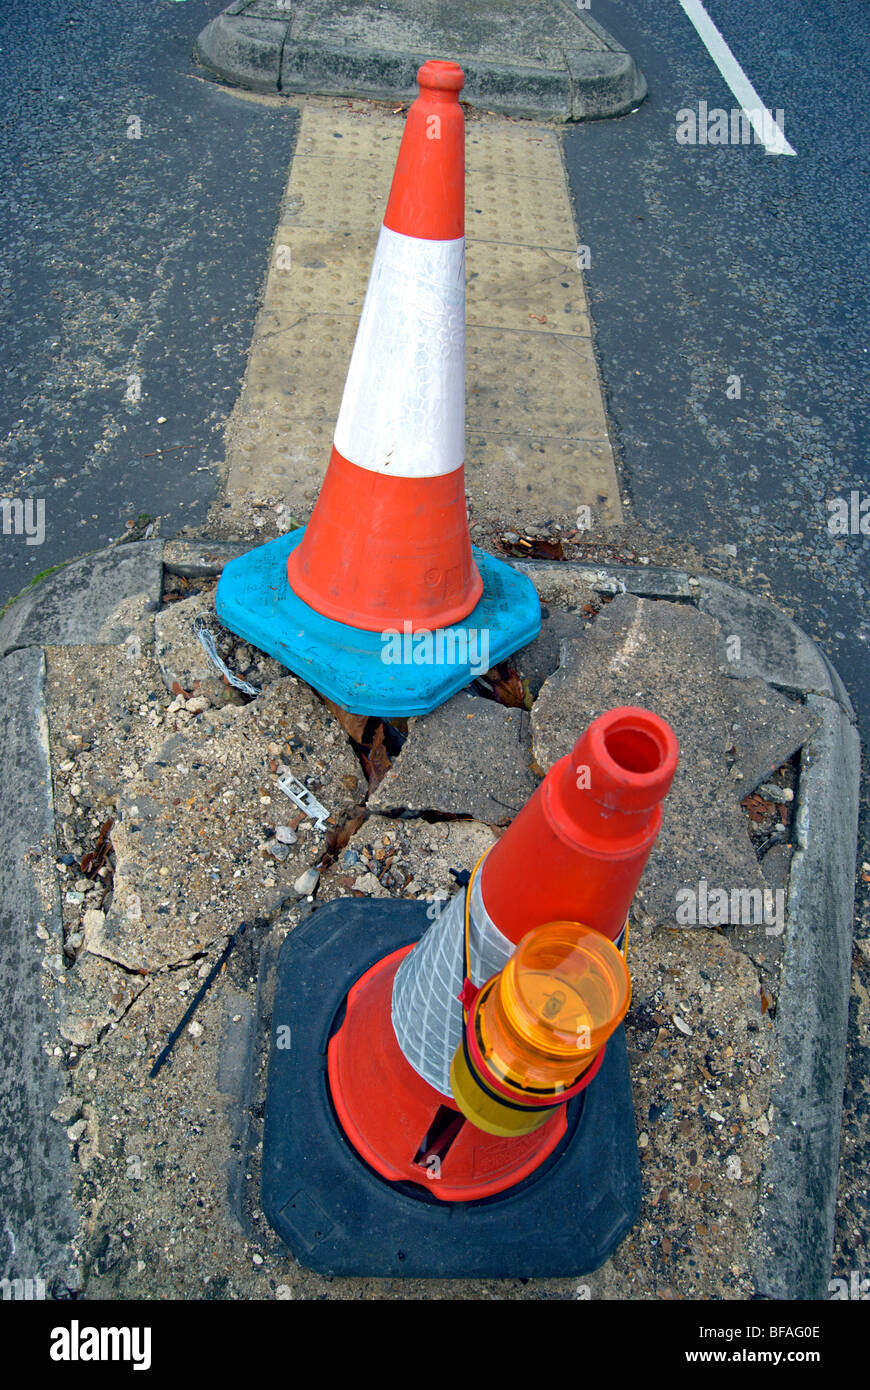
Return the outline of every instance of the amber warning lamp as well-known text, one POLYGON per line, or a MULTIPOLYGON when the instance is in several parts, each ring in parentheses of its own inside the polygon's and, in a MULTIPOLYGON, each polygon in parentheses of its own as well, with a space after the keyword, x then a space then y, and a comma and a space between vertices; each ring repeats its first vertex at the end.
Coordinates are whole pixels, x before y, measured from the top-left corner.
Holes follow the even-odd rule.
POLYGON ((631 996, 631 981, 622 954, 606 936, 576 922, 551 922, 526 934, 504 968, 478 991, 467 990, 463 1000, 467 1007, 463 1036, 450 1068, 451 1096, 470 1122, 487 1133, 505 1136, 530 1133, 545 1123, 554 1109, 582 1091, 600 1067, 605 1044, 625 1016, 631 996))

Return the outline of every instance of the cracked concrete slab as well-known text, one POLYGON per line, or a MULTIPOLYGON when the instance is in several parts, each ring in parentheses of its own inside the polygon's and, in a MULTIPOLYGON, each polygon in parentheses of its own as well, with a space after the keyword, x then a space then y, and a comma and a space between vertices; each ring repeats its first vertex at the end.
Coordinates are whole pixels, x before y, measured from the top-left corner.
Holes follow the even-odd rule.
POLYGON ((826 695, 831 689, 847 714, 852 715, 851 703, 839 677, 832 669, 821 651, 792 620, 753 594, 704 576, 697 582, 698 608, 721 622, 720 651, 722 659, 728 661, 736 676, 758 676, 774 686, 801 694, 809 691, 826 695))
POLYGON ((51 720, 64 729, 83 730, 82 746, 58 748, 55 760, 57 810, 71 856, 79 862, 107 817, 113 819, 110 835, 115 864, 111 885, 85 879, 63 897, 68 940, 81 931, 86 913, 96 914, 72 971, 87 954, 98 955, 128 970, 158 971, 197 957, 246 918, 266 916, 292 894, 294 880, 325 853, 325 837, 277 787, 279 770, 286 769, 304 782, 331 811, 334 825, 365 795, 365 781, 341 728, 312 691, 291 676, 278 680, 249 705, 199 708, 203 700, 157 698, 162 683, 152 655, 146 650, 134 664, 118 649, 96 654, 71 647, 49 649, 48 706, 51 720), (296 841, 275 855, 277 826, 295 825, 296 841), (153 698, 141 704, 142 679, 151 685, 153 698), (183 862, 182 877, 172 868, 183 862))
POLYGON ((819 726, 820 718, 805 706, 787 698, 758 678, 729 680, 723 688, 726 715, 733 737, 735 764, 741 775, 741 791, 743 795, 751 793, 773 772, 791 759, 819 726))
POLYGON ((534 641, 517 652, 512 659, 521 678, 527 679, 533 700, 537 698, 547 678, 557 670, 560 664, 563 642, 574 640, 580 636, 588 619, 577 613, 560 608, 541 607, 541 631, 534 641))
POLYGON ((61 1036, 77 1047, 88 1047, 99 1041, 104 1032, 119 1021, 148 983, 143 977, 130 974, 97 955, 83 953, 74 970, 65 970, 61 979, 58 999, 59 1019, 58 1025, 61 1036))
POLYGON ((593 580, 596 571, 591 568, 587 570, 575 564, 548 564, 544 562, 525 563, 513 561, 512 566, 529 577, 537 590, 542 605, 575 613, 584 611, 591 605, 597 610, 602 603, 593 580))
POLYGON ((676 922, 676 890, 696 886, 702 878, 711 885, 763 890, 765 883, 739 803, 742 785, 730 774, 727 754, 733 738, 725 695, 726 680, 719 674, 717 650, 718 623, 689 606, 642 599, 624 593, 611 600, 577 641, 565 643, 563 665, 545 684, 532 712, 534 758, 544 771, 568 751, 595 715, 618 705, 636 705, 653 710, 673 726, 681 745, 680 765, 664 810, 663 828, 653 850, 638 893, 638 901, 657 922, 676 922))
POLYGON ((508 708, 486 699, 463 692, 429 714, 410 721, 408 740, 368 802, 376 810, 404 809, 412 812, 431 811, 461 815, 492 824, 506 824, 534 791, 540 779, 531 771, 531 733, 529 715, 523 708, 508 708))

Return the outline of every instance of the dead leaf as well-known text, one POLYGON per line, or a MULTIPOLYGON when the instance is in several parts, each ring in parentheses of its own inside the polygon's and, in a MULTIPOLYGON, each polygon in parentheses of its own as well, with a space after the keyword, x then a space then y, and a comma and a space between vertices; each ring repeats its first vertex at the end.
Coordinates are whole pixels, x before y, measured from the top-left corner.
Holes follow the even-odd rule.
POLYGON ((514 540, 508 540, 504 535, 499 538, 499 543, 504 550, 509 554, 521 558, 529 558, 531 547, 531 543, 523 538, 518 538, 514 540))
POLYGON ((325 834, 326 845, 335 856, 345 848, 353 836, 366 820, 369 813, 365 807, 354 807, 350 817, 343 824, 335 828, 328 827, 325 834))
POLYGON ((531 552, 533 558, 560 560, 565 558, 561 540, 547 540, 539 539, 532 541, 531 552))
POLYGON ((503 536, 499 538, 499 543, 506 552, 518 558, 528 559, 533 558, 555 560, 561 560, 565 558, 561 539, 552 540, 524 537, 519 537, 515 540, 508 540, 503 536))
POLYGON ((390 759, 384 743, 384 729, 382 723, 377 725, 370 747, 360 755, 362 764, 368 780, 371 792, 380 784, 390 767, 390 759))
POLYGON ((766 801, 756 792, 742 799, 740 803, 754 823, 761 823, 772 816, 775 809, 774 804, 766 801))
POLYGON ((114 818, 110 818, 103 823, 100 829, 94 850, 84 855, 81 860, 80 867, 82 874, 88 877, 95 877, 105 862, 109 851, 112 847, 109 837, 109 833, 114 823, 114 818))
POLYGON ((523 683, 516 669, 508 661, 493 668, 482 677, 478 678, 489 687, 496 702, 506 707, 527 708, 526 701, 528 685, 523 683))

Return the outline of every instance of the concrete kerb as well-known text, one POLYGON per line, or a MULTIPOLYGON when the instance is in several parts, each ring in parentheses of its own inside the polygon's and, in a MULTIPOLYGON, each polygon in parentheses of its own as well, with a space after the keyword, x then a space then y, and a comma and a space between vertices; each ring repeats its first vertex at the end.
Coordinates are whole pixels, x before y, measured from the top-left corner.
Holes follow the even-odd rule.
MULTIPOLYGON (((773 1143, 761 1178, 763 1223, 754 1240, 754 1276, 760 1297, 821 1300, 827 1296, 832 1252, 846 1050, 859 787, 859 742, 851 705, 837 673, 805 632, 769 605, 726 583, 663 568, 515 561, 513 566, 526 574, 547 568, 572 573, 603 595, 626 591, 640 597, 690 603, 719 619, 723 642, 735 634, 750 638, 743 668, 735 661, 735 677, 754 675, 810 704, 822 721, 802 749, 795 820, 796 840, 789 883, 781 986, 776 1017, 773 1143)), ((12 605, 0 624, 0 678, 13 711, 15 686, 26 676, 26 718, 8 720, 3 734, 6 767, 27 780, 27 788, 7 801, 15 814, 0 821, 5 884, 15 883, 22 858, 45 844, 54 822, 41 678, 45 645, 119 645, 127 636, 116 616, 119 603, 130 603, 131 630, 159 605, 163 572, 202 578, 217 576, 228 559, 249 549, 245 544, 179 541, 132 542, 93 554, 47 576, 12 605)), ((40 995, 31 933, 49 917, 53 938, 59 940, 57 904, 52 907, 34 867, 23 895, 16 890, 14 915, 27 940, 16 970, 0 979, 6 1018, 11 998, 31 999, 43 1033, 50 1022, 40 995)), ((6 1046, 0 1090, 16 1075, 17 1113, 40 1133, 58 1088, 58 1075, 43 1052, 25 1070, 6 1046)), ((65 1221, 34 1226, 28 1237, 29 1268, 20 1277, 61 1267, 63 1246, 56 1235, 71 1225, 71 1213, 65 1208, 65 1221)), ((52 1212, 63 1199, 57 1184, 64 1165, 34 1172, 33 1210, 52 1212)), ((19 1271, 20 1261, 5 1257, 4 1269, 19 1271)))
POLYGON ((6 786, 0 806, 0 922, 4 940, 0 961, 0 1113, 0 1210, 4 1217, 0 1234, 0 1279, 41 1288, 35 1297, 63 1296, 72 1282, 70 1245, 78 1224, 69 1197, 71 1167, 68 1137, 50 1117, 65 1089, 62 1065, 55 1056, 58 984, 43 974, 44 941, 56 943, 56 963, 61 970, 62 928, 59 892, 48 868, 54 854, 55 826, 44 697, 45 661, 39 646, 0 659, 0 689, 4 711, 0 740, 6 786))
POLYGON ((391 0, 373 17, 345 5, 294 3, 292 8, 279 0, 237 0, 201 30, 193 54, 203 66, 227 82, 253 91, 409 101, 416 95, 415 71, 436 49, 438 58, 459 60, 467 77, 462 100, 487 110, 516 117, 563 121, 607 118, 625 114, 643 101, 648 88, 632 57, 598 23, 560 0, 537 0, 523 6, 519 26, 516 6, 491 0, 466 12, 457 6, 446 29, 439 8, 418 0, 391 0))
POLYGON ((7 786, 0 807, 0 897, 5 948, 0 966, 0 1099, 5 1120, 0 1145, 0 1210, 5 1213, 0 1278, 42 1282, 51 1296, 64 1297, 76 1286, 70 1246, 78 1224, 69 1198, 70 1152, 66 1134, 49 1117, 64 1092, 62 1070, 55 1057, 58 982, 63 973, 63 935, 59 892, 49 864, 54 859, 56 835, 45 699, 45 647, 49 645, 114 645, 122 642, 160 601, 163 571, 161 542, 149 541, 100 550, 58 568, 22 592, 0 619, 0 695, 5 713, 0 733, 0 745, 7 786), (43 970, 44 942, 49 942, 48 973, 43 970))

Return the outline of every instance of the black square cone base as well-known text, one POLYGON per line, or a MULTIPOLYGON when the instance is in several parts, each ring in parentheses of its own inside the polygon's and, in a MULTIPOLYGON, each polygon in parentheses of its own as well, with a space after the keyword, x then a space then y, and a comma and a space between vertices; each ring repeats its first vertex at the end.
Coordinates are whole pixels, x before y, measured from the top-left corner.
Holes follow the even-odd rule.
POLYGON ((327 1275, 442 1278, 572 1277, 594 1271, 609 1257, 636 1220, 640 1210, 640 1174, 627 1054, 622 1027, 611 1038, 598 1077, 568 1107, 568 1132, 552 1155, 530 1176, 504 1193, 475 1202, 442 1202, 420 1185, 390 1183, 372 1170, 345 1138, 329 1097, 327 1042, 340 1025, 348 992, 361 975, 384 956, 419 938, 429 925, 425 903, 351 898, 330 903, 314 911, 284 941, 277 961, 263 1147, 262 1206, 267 1219, 302 1265, 327 1275))

